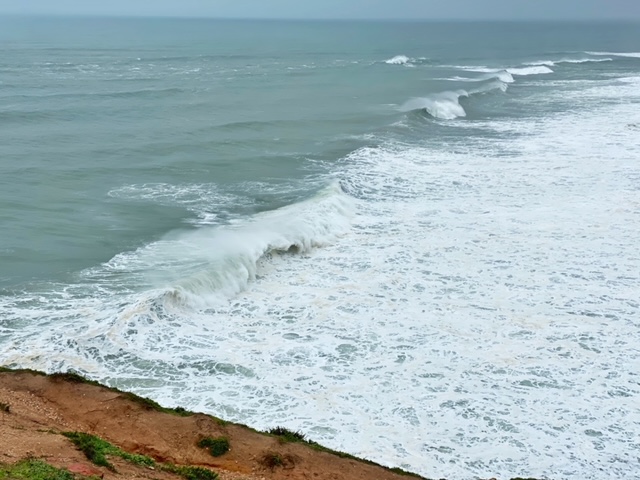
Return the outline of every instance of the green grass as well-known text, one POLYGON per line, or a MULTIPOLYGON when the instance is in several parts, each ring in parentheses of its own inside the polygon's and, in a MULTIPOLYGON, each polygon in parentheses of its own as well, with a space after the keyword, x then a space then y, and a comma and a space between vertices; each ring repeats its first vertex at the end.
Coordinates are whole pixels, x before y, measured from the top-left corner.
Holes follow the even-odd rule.
POLYGON ((96 386, 102 387, 102 385, 95 381, 88 379, 77 373, 72 371, 68 371, 66 372, 57 372, 49 375, 50 379, 56 382, 65 382, 83 384, 88 384, 96 386))
POLYGON ((78 478, 89 479, 95 479, 96 477, 75 476, 75 475, 66 470, 56 468, 42 461, 34 459, 27 459, 13 465, 4 465, 0 464, 0 480, 77 480, 78 478))
POLYGON ((161 469, 168 472, 180 475, 187 480, 219 480, 218 474, 208 469, 202 467, 186 466, 178 466, 168 463, 159 465, 161 469))
POLYGON ((289 430, 284 427, 276 427, 269 430, 268 431, 269 434, 274 435, 278 437, 283 441, 295 443, 296 442, 310 443, 302 432, 289 430))
POLYGON ((71 440, 85 455, 92 462, 97 465, 105 467, 115 472, 115 468, 107 459, 107 455, 112 456, 119 457, 133 464, 143 466, 153 466, 156 464, 155 460, 147 456, 135 454, 131 454, 96 436, 79 432, 63 432, 62 434, 71 440))
POLYGON ((228 438, 224 437, 210 438, 212 437, 205 437, 200 440, 197 444, 199 448, 208 448, 211 455, 215 457, 218 457, 228 452, 230 448, 230 444, 228 438))
POLYGON ((116 471, 112 464, 107 460, 107 456, 119 457, 128 462, 139 466, 154 467, 168 472, 177 474, 188 480, 218 480, 218 475, 214 472, 205 468, 192 466, 178 466, 168 463, 158 463, 152 458, 144 455, 128 453, 114 445, 96 436, 79 432, 64 432, 63 435, 70 439, 94 464, 105 467, 114 472, 116 471))

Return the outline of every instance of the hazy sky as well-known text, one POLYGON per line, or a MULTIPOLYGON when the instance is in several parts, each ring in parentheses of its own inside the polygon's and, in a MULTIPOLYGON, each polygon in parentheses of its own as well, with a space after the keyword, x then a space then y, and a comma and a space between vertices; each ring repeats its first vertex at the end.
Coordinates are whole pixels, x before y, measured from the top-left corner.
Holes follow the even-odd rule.
POLYGON ((640 19, 640 0, 64 0, 63 0, 0 0, 0 13, 112 15, 177 16, 251 18, 346 18, 405 19, 562 19, 640 19))

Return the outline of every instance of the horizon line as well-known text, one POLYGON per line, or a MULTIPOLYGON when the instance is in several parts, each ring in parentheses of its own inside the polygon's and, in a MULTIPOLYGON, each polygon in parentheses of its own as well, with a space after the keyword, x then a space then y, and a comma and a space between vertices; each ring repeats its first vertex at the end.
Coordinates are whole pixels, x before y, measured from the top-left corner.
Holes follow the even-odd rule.
POLYGON ((404 23, 453 22, 478 23, 488 22, 505 23, 531 23, 538 22, 561 23, 603 23, 610 22, 633 23, 640 23, 640 17, 636 18, 613 17, 609 18, 507 18, 459 18, 451 17, 417 18, 399 18, 325 17, 310 18, 298 17, 254 17, 194 15, 143 14, 72 13, 49 13, 0 12, 0 17, 41 17, 97 19, 101 18, 122 19, 153 19, 196 20, 247 21, 281 21, 304 22, 375 22, 404 23))

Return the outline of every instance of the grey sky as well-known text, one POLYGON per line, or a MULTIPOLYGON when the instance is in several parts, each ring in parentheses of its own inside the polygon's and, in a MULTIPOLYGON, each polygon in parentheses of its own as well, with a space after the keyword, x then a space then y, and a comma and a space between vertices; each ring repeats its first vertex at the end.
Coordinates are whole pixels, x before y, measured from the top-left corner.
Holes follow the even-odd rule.
POLYGON ((178 16, 250 18, 330 18, 421 19, 579 19, 640 19, 640 0, 314 0, 114 0, 0 0, 0 13, 47 14, 178 16))

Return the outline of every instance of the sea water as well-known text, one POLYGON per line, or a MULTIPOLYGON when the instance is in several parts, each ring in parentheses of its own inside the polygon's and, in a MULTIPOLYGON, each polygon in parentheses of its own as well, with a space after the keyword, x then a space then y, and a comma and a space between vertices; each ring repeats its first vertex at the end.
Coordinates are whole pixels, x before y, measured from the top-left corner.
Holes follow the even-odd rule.
POLYGON ((640 477, 640 24, 275 22, 149 19, 4 17, 0 21, 0 364, 52 371, 73 370, 101 382, 153 398, 163 404, 207 412, 260 429, 283 425, 333 448, 433 477, 456 479, 515 475, 594 479, 640 477))

